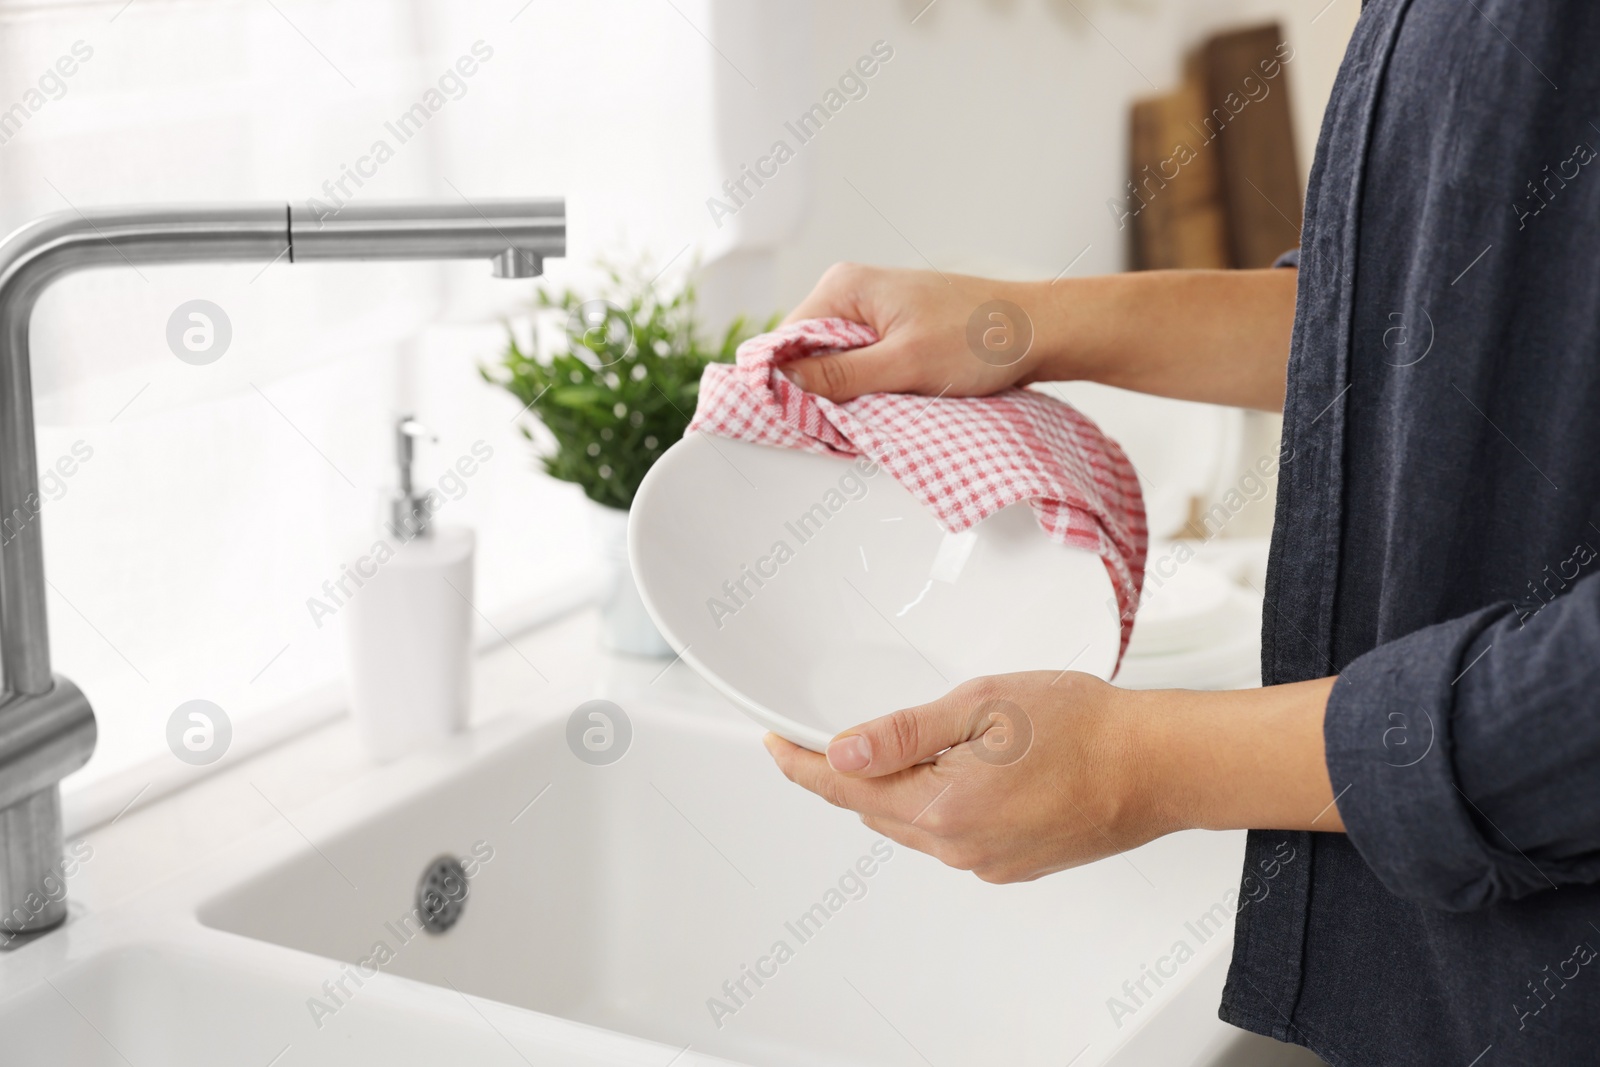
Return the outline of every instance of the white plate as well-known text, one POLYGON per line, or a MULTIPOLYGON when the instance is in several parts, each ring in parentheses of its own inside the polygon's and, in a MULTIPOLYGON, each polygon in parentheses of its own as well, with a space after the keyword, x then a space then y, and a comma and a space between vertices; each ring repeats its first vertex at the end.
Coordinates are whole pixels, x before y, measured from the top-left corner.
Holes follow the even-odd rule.
POLYGON ((631 509, 628 552, 644 603, 662 632, 684 660, 762 725, 796 743, 820 752, 835 734, 851 725, 935 698, 971 677, 1033 669, 1075 669, 1106 678, 1115 665, 1119 636, 1112 586, 1098 555, 1050 542, 1025 503, 1002 510, 963 535, 949 535, 905 489, 868 461, 805 453, 692 434, 670 448, 645 477, 631 509))

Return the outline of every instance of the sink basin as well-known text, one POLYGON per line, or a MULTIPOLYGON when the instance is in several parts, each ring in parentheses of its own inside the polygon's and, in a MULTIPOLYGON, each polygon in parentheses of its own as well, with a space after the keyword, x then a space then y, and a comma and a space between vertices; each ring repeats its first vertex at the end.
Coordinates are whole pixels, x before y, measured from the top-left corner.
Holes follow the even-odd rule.
POLYGON ((1153 1019, 1187 996, 1215 1029, 1215 992, 1229 947, 1243 835, 1178 834, 1119 857, 1021 886, 992 886, 885 840, 785 781, 767 759, 754 724, 653 705, 631 701, 632 742, 620 761, 594 766, 570 748, 564 714, 494 740, 461 740, 473 758, 434 753, 424 772, 403 764, 385 773, 411 779, 404 796, 378 804, 355 798, 320 822, 298 818, 295 847, 261 854, 246 873, 199 903, 199 921, 217 931, 282 947, 333 983, 353 972, 337 1005, 311 982, 295 991, 302 1032, 321 997, 330 1021, 382 998, 371 990, 438 987, 462 1005, 461 994, 618 1032, 702 1055, 761 1065, 1105 1064, 1153 1019), (443 856, 461 859, 469 888, 453 924, 441 934, 421 930, 415 892, 425 869, 443 856), (1169 974, 1134 1001, 1126 991, 1157 965, 1169 974))
MULTIPOLYGON (((401 987, 351 1001, 316 1027, 304 1006, 317 981, 306 965, 329 972, 328 963, 263 957, 246 960, 227 946, 186 945, 184 935, 169 931, 170 939, 126 945, 97 954, 0 1003, 0 1027, 5 1035, 0 1061, 6 1064, 66 1064, 72 1067, 211 1067, 222 1062, 264 1067, 343 1067, 354 1062, 404 1067, 459 1063, 496 1064, 558 1063, 566 1067, 661 1067, 661 1047, 591 1032, 552 1033, 538 1018, 494 1003, 420 996, 401 987)), ((710 1067, 716 1061, 684 1058, 678 1067, 710 1067)))

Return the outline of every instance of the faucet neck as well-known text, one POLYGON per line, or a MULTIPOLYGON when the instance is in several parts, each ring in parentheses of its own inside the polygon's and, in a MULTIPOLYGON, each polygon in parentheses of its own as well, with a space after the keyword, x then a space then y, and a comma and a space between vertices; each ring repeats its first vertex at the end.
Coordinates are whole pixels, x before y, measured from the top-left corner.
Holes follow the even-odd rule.
MULTIPOLYGON (((544 257, 565 255, 565 204, 559 198, 462 202, 348 204, 333 212, 278 204, 107 208, 59 213, 27 223, 0 242, 0 529, 0 750, 0 933, 46 930, 66 918, 65 894, 49 891, 62 852, 58 781, 87 762, 95 744, 95 714, 71 681, 51 675, 29 351, 30 318, 41 292, 66 274, 91 268, 203 262, 484 259, 502 276, 527 276, 541 270, 544 257), (48 906, 30 915, 28 901, 46 898, 48 906), (21 916, 19 927, 5 926, 5 916, 21 916)), ((406 500, 415 501, 407 473, 406 500)))

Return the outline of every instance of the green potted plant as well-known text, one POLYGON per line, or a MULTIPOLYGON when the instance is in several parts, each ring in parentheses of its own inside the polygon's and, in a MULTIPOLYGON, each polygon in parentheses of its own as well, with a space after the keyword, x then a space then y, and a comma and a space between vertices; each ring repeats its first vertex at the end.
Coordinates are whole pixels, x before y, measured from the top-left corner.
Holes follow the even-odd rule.
POLYGON ((627 511, 647 470, 683 434, 696 408, 701 373, 709 363, 732 361, 737 346, 754 332, 742 316, 732 322, 714 347, 701 339, 692 282, 665 293, 650 278, 605 267, 609 282, 596 296, 539 288, 534 301, 541 313, 565 315, 562 343, 544 351, 526 351, 510 336, 498 366, 481 368, 484 379, 509 391, 544 428, 542 436, 525 423, 520 430, 535 445, 544 470, 553 477, 579 485, 594 506, 595 533, 603 556, 612 569, 612 582, 602 604, 602 642, 611 649, 638 655, 667 655, 671 651, 645 612, 625 556, 627 511))

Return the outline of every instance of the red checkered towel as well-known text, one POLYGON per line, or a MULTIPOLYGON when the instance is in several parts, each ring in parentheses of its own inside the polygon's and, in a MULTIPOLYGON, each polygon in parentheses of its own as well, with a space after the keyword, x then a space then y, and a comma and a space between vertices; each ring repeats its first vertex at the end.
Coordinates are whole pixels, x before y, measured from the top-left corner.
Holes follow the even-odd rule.
POLYGON ((877 334, 863 325, 836 318, 802 321, 749 340, 738 348, 736 364, 713 364, 704 371, 696 414, 688 430, 803 451, 869 456, 932 511, 945 530, 959 533, 1014 502, 1029 501, 1045 534, 1060 543, 1097 552, 1107 568, 1120 608, 1122 651, 1126 648, 1141 587, 1148 533, 1137 475, 1121 449, 1075 408, 1036 391, 1012 388, 984 398, 932 398, 900 394, 872 393, 841 404, 806 392, 775 371, 785 364, 815 355, 846 350, 877 342, 877 334))

